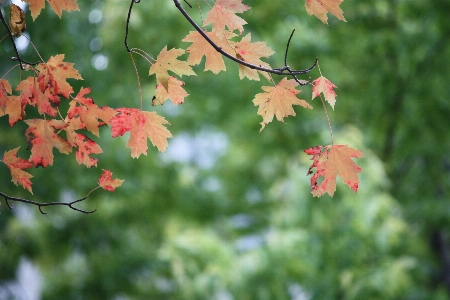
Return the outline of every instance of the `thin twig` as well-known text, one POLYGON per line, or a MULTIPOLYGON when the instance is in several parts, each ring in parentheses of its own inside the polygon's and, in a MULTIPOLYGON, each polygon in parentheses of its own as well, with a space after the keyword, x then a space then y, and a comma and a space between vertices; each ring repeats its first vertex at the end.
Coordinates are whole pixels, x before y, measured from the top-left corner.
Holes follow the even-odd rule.
POLYGON ((132 8, 134 4, 134 3, 138 3, 141 1, 139 0, 131 0, 130 8, 129 9, 126 24, 126 31, 125 38, 124 42, 127 50, 128 52, 132 52, 134 50, 131 48, 129 48, 127 40, 128 39, 129 23, 131 15, 132 8))
POLYGON ((16 46, 14 40, 14 36, 12 33, 10 28, 5 19, 1 10, 0 11, 0 19, 4 25, 8 32, 9 38, 10 36, 11 44, 12 44, 17 57, 9 57, 10 60, 14 61, 18 61, 22 70, 25 70, 27 65, 37 65, 41 62, 31 63, 26 61, 22 59, 16 46))
POLYGON ((25 203, 34 205, 38 206, 39 211, 43 214, 48 214, 42 210, 42 207, 49 206, 58 206, 56 205, 66 206, 70 207, 73 210, 87 214, 90 214, 95 212, 97 210, 88 211, 77 208, 73 206, 75 204, 79 202, 81 202, 87 199, 89 195, 93 190, 92 191, 88 193, 85 197, 75 200, 71 202, 53 202, 41 203, 26 199, 22 198, 13 197, 5 194, 2 192, 0 192, 0 196, 2 196, 5 200, 5 202, 10 210, 14 209, 14 205, 9 203, 9 201, 13 201, 25 203))

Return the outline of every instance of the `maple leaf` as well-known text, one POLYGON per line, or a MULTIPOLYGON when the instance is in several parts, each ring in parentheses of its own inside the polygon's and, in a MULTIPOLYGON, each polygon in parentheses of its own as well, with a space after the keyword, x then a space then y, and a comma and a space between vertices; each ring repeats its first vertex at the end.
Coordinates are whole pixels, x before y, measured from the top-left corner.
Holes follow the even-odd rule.
POLYGON ((182 49, 171 49, 167 51, 167 45, 162 50, 157 57, 157 59, 150 68, 149 75, 156 74, 157 83, 161 83, 167 92, 168 89, 168 83, 169 77, 168 71, 171 71, 180 76, 185 75, 196 75, 192 69, 187 62, 178 60, 177 57, 178 57, 186 52, 182 49))
POLYGON ((38 65, 36 68, 39 72, 38 80, 40 89, 43 93, 47 89, 49 89, 51 94, 56 95, 62 95, 66 98, 69 98, 69 95, 74 92, 70 84, 65 80, 69 78, 78 79, 82 79, 81 75, 79 74, 77 70, 73 68, 73 63, 63 62, 64 54, 59 54, 50 58, 46 64, 43 63, 38 65))
POLYGON ((16 89, 18 91, 22 91, 20 97, 22 105, 26 105, 27 103, 33 106, 37 106, 39 114, 47 114, 55 118, 57 114, 57 108, 60 103, 60 99, 58 96, 51 94, 50 89, 41 90, 33 77, 28 77, 28 78, 20 82, 16 89))
POLYGON ((1 78, 0 83, 0 117, 5 115, 9 115, 9 123, 12 127, 17 121, 22 119, 24 113, 22 105, 20 100, 18 96, 11 96, 12 89, 8 81, 1 78))
MULTIPOLYGON (((260 60, 261 57, 268 57, 275 53, 271 48, 267 47, 265 42, 259 42, 251 43, 251 35, 249 32, 241 41, 235 44, 236 57, 246 62, 254 65, 263 67, 270 68, 270 65, 260 60)), ((247 77, 252 80, 256 80, 259 81, 258 71, 239 64, 239 73, 240 79, 247 77)), ((261 72, 269 81, 270 77, 269 74, 261 72)))
POLYGON ((307 13, 311 16, 313 14, 325 24, 327 24, 327 12, 329 12, 333 15, 337 17, 339 20, 346 21, 343 15, 343 12, 339 6, 344 0, 306 0, 305 4, 307 13))
POLYGON ((90 92, 90 88, 82 88, 76 97, 71 101, 67 116, 69 119, 73 118, 78 115, 80 118, 82 123, 85 125, 86 129, 93 133, 94 135, 99 136, 99 131, 98 129, 100 125, 98 119, 102 119, 107 125, 117 112, 113 108, 107 107, 99 108, 94 102, 91 98, 85 98, 84 96, 90 92))
POLYGON ((20 184, 22 186, 26 189, 32 194, 32 184, 30 180, 33 176, 29 173, 22 170, 33 167, 34 165, 33 163, 27 160, 17 157, 17 153, 20 147, 16 148, 11 150, 4 153, 2 160, 6 165, 9 169, 11 174, 13 183, 16 185, 20 184))
POLYGON ((264 129, 265 125, 271 122, 274 116, 281 122, 284 118, 291 115, 295 116, 295 113, 293 109, 293 105, 299 105, 306 108, 313 109, 305 100, 298 99, 296 95, 302 91, 295 89, 299 85, 294 79, 290 80, 283 78, 276 87, 268 86, 263 86, 262 89, 266 92, 257 94, 253 100, 254 105, 259 106, 257 114, 263 116, 263 122, 259 123, 262 125, 260 132, 264 129))
POLYGON ((312 95, 312 100, 321 94, 319 93, 323 93, 325 100, 330 104, 334 111, 334 107, 336 100, 336 94, 333 88, 337 88, 333 83, 321 75, 320 77, 314 80, 313 82, 312 95))
MULTIPOLYGON (((206 58, 204 71, 211 70, 214 74, 218 74, 221 71, 227 70, 223 58, 222 54, 217 51, 198 31, 192 31, 181 41, 193 43, 185 50, 190 53, 187 62, 191 65, 195 65, 199 64, 204 56, 206 58)), ((205 33, 212 41, 226 52, 230 52, 234 50, 229 46, 233 43, 228 40, 236 35, 231 32, 227 31, 223 31, 222 34, 224 38, 219 38, 218 33, 214 32, 205 32, 205 33)))
POLYGON ((98 159, 90 157, 89 155, 94 154, 98 154, 102 153, 102 150, 98 144, 89 138, 82 134, 77 133, 74 141, 74 145, 77 149, 75 154, 77 162, 85 165, 89 168, 93 166, 97 166, 98 159))
POLYGON ((99 185, 104 189, 111 192, 114 192, 115 188, 121 186, 124 180, 118 179, 112 179, 112 172, 108 170, 103 170, 103 172, 99 179, 99 185))
POLYGON ((227 27, 230 31, 239 30, 241 35, 243 31, 243 25, 247 24, 247 22, 241 18, 236 15, 236 13, 242 13, 251 8, 246 5, 242 4, 242 0, 217 0, 214 6, 208 13, 206 17, 204 22, 204 26, 212 24, 213 31, 219 32, 223 30, 227 27))
POLYGON ((152 100, 152 106, 158 105, 162 105, 168 98, 172 101, 174 105, 182 104, 184 102, 184 98, 190 95, 181 87, 185 83, 171 76, 168 83, 168 93, 163 87, 161 83, 157 85, 154 98, 152 100))
MULTIPOLYGON (((46 0, 49 2, 50 6, 61 19, 62 12, 63 10, 70 11, 75 10, 79 10, 76 0, 46 0)), ((25 2, 29 4, 29 7, 34 21, 38 16, 39 15, 41 10, 45 7, 45 0, 22 0, 25 2)))
POLYGON ((7 102, 9 97, 8 98, 8 94, 11 95, 12 91, 11 85, 10 85, 8 80, 4 79, 0 79, 0 116, 1 116, 5 115, 5 111, 7 102))
POLYGON ((122 136, 126 132, 130 131, 130 137, 126 145, 127 147, 131 149, 131 157, 136 158, 142 154, 146 155, 148 150, 147 143, 147 137, 149 138, 153 145, 157 147, 159 151, 164 152, 168 144, 167 139, 173 136, 163 124, 170 124, 162 117, 153 112, 142 111, 134 108, 121 108, 116 109, 118 113, 111 121, 112 125, 111 127, 112 137, 122 136))
POLYGON ((31 119, 25 121, 29 127, 25 133, 29 145, 31 145, 31 155, 29 160, 36 166, 42 165, 44 167, 53 164, 53 155, 52 150, 55 146, 61 153, 68 154, 71 152, 72 148, 69 142, 58 136, 55 130, 60 130, 67 126, 65 122, 60 120, 53 120, 31 119))
POLYGON ((351 158, 360 158, 364 156, 362 152, 356 149, 348 147, 347 145, 330 145, 326 146, 317 146, 303 151, 312 157, 313 162, 309 169, 308 174, 313 174, 311 181, 311 187, 313 196, 319 197, 326 193, 327 193, 332 197, 336 189, 336 178, 337 176, 341 177, 342 181, 350 187, 353 191, 357 192, 359 182, 358 173, 362 172, 362 170, 351 158), (322 181, 318 183, 319 177, 323 177, 322 181), (316 174, 311 170, 316 167, 316 174))

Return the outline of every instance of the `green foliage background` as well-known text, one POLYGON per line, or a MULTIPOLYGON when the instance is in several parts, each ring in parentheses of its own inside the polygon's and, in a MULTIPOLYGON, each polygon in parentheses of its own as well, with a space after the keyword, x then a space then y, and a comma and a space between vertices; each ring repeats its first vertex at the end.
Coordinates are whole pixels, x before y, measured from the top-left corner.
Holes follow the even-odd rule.
MULTIPOLYGON (((151 147, 147 157, 131 160, 125 138, 112 139, 107 129, 103 130, 99 142, 104 151, 97 169, 79 167, 73 158, 57 154, 53 168, 34 170, 33 200, 42 201, 65 201, 82 197, 95 185, 102 168, 112 170, 115 176, 126 180, 115 193, 96 191, 81 207, 98 211, 87 216, 62 208, 48 208, 44 217, 35 208, 18 204, 12 212, 2 203, 0 218, 0 281, 13 279, 20 257, 28 257, 38 266, 45 279, 43 299, 450 299, 450 214, 449 191, 450 110, 448 76, 450 61, 450 25, 448 1, 348 0, 341 4, 347 23, 330 18, 328 27, 306 14, 303 1, 246 0, 252 9, 242 15, 254 41, 264 41, 277 52, 269 62, 272 66, 282 66, 286 42, 293 28, 297 29, 289 51, 289 65, 294 68, 306 68, 319 56, 322 74, 338 86, 335 111, 330 111, 336 141, 362 150, 366 157, 357 161, 362 168, 360 189, 356 195, 340 182, 334 198, 312 198, 306 172, 310 163, 303 149, 331 143, 321 103, 313 101, 314 111, 296 109, 297 117, 271 123, 258 134, 261 119, 251 101, 267 82, 239 81, 237 66, 227 61, 227 72, 216 75, 196 67, 197 76, 184 77, 189 95, 184 104, 176 107, 168 103, 161 107, 150 107, 156 83, 153 77, 147 78, 149 64, 136 56, 143 92, 145 109, 157 111, 169 120, 174 137, 164 155, 151 147)), ((28 32, 44 59, 63 52, 67 61, 73 62, 85 81, 73 82, 76 92, 82 87, 92 87, 91 95, 98 105, 139 107, 139 95, 134 68, 123 44, 128 1, 106 0, 102 1, 79 1, 80 12, 64 13, 61 20, 47 7, 34 23, 27 13, 28 32), (108 57, 108 67, 100 72, 93 67, 92 58, 98 54, 108 57), (100 11, 101 22, 93 22, 100 11)), ((187 47, 181 40, 192 29, 170 1, 142 1, 133 9, 129 45, 143 49, 155 57, 163 47, 187 47)), ((0 153, 20 145, 22 154, 27 155, 23 124, 10 129, 6 118, 0 118, 0 153)), ((11 195, 30 198, 26 191, 14 186, 4 165, 0 169, 0 190, 11 195)), ((0 43, 2 75, 13 65, 4 58, 14 55, 7 41, 0 43)), ((29 46, 23 55, 30 61, 39 59, 29 46)), ((20 80, 17 69, 7 77, 12 82, 20 80)), ((309 100, 311 92, 309 87, 302 87, 303 98, 309 100)), ((190 12, 201 23, 196 8, 190 12)), ((319 76, 316 68, 311 74, 312 79, 319 76)))

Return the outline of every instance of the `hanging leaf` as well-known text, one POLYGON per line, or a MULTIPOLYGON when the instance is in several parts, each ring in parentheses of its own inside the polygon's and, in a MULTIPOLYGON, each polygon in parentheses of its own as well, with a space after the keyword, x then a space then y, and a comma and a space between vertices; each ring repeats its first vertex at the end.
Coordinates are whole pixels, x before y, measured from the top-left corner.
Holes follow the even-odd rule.
POLYGON ((22 35, 22 34, 26 29, 26 24, 24 11, 18 6, 14 4, 10 4, 10 16, 9 25, 13 36, 18 37, 22 35))

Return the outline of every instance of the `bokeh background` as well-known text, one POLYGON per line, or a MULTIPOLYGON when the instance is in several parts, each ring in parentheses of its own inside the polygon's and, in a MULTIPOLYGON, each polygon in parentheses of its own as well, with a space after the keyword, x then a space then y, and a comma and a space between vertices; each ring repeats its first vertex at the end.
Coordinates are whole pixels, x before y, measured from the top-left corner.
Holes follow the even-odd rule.
MULTIPOLYGON (((359 192, 355 194, 339 181, 335 197, 312 198, 307 173, 310 162, 303 149, 330 143, 328 127, 320 102, 312 101, 313 111, 296 108, 297 117, 286 118, 284 123, 273 121, 259 134, 261 118, 251 100, 265 82, 239 81, 237 65, 227 61, 227 72, 217 75, 203 71, 203 64, 194 68, 198 76, 183 77, 189 96, 184 104, 175 107, 169 103, 157 108, 150 107, 155 87, 155 77, 148 77, 149 63, 135 55, 141 80, 145 109, 157 111, 170 122, 173 135, 167 151, 161 154, 152 146, 146 157, 132 159, 126 146, 127 136, 113 140, 105 127, 98 142, 103 149, 98 168, 90 169, 78 166, 74 158, 56 154, 54 167, 34 170, 33 201, 68 201, 82 197, 95 186, 102 169, 109 169, 125 183, 114 193, 96 191, 79 207, 98 211, 91 215, 84 215, 62 207, 46 208, 47 215, 41 215, 36 207, 17 204, 11 212, 3 202, 0 207, 0 299, 337 299, 450 299, 450 77, 450 2, 445 0, 428 1, 412 0, 345 1, 341 4, 347 23, 330 16, 328 27, 305 12, 304 1, 245 0, 252 9, 242 15, 254 41, 264 41, 277 52, 268 62, 273 66, 283 66, 285 46, 292 29, 296 29, 289 51, 289 66, 299 69, 309 67, 318 56, 322 73, 338 86, 335 110, 329 111, 336 143, 344 143, 363 151, 366 157, 357 161, 363 169, 359 192)), ((34 23, 27 12, 27 33, 44 59, 63 52, 66 61, 73 62, 85 81, 71 81, 77 91, 82 87, 92 87, 91 96, 98 105, 139 107, 139 94, 135 71, 124 45, 125 24, 129 1, 119 0, 87 1, 79 0, 80 12, 63 13, 61 20, 47 6, 34 23)), ((163 47, 187 47, 181 40, 192 29, 170 0, 143 0, 134 7, 130 24, 129 46, 141 48, 155 57, 163 47)), ((26 157, 25 124, 17 124, 12 131, 6 118, 0 118, 0 154, 21 144, 21 153, 26 157)), ((7 169, 3 163, 0 167, 0 191, 14 196, 30 198, 28 192, 13 185, 7 169)), ((6 40, 0 44, 0 74, 5 74, 14 64, 5 58, 15 54, 6 40)), ((28 42, 18 40, 24 57, 30 61, 39 59, 28 42)), ((6 77, 16 85, 21 76, 17 68, 6 77)), ((201 23, 196 1, 189 1, 195 8, 187 10, 201 23)), ((310 87, 302 87, 302 98, 310 100, 310 87)), ((312 79, 320 76, 316 68, 311 74, 312 79)), ((1 10, 9 13, 6 1, 1 10)))

